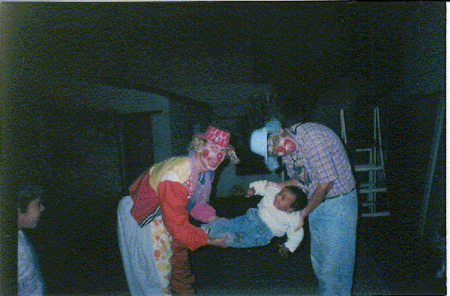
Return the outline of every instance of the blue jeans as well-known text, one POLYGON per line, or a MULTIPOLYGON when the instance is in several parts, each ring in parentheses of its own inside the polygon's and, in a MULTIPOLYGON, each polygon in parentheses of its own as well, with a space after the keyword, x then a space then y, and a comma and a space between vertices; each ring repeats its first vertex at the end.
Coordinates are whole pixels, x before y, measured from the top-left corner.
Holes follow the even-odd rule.
POLYGON ((311 238, 311 255, 312 265, 319 282, 319 294, 324 295, 351 295, 355 259, 356 237, 356 230, 358 210, 357 196, 356 189, 351 192, 329 200, 325 200, 315 209, 308 215, 311 238))
POLYGON ((210 238, 220 238, 230 234, 230 238, 226 242, 227 246, 238 248, 247 248, 260 246, 268 244, 273 236, 272 232, 266 224, 260 219, 257 208, 250 208, 245 215, 236 217, 228 220, 222 219, 217 219, 207 224, 201 225, 210 238))

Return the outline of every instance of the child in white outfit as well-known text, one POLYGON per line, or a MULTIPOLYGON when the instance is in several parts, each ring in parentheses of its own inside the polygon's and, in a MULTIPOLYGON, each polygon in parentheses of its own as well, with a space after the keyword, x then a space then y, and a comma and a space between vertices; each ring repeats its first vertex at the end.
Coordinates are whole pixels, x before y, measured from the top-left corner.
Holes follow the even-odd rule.
POLYGON ((247 197, 255 194, 264 196, 255 208, 250 208, 245 215, 236 217, 228 220, 224 219, 217 219, 201 226, 210 238, 224 237, 229 234, 230 238, 226 242, 228 246, 239 248, 249 248, 268 244, 273 237, 281 237, 287 234, 287 240, 284 245, 280 245, 280 254, 286 256, 288 251, 294 252, 301 242, 304 236, 304 232, 303 228, 296 230, 300 221, 299 211, 307 205, 307 197, 297 186, 287 186, 281 190, 269 184, 271 183, 264 180, 251 183, 247 192, 247 197))

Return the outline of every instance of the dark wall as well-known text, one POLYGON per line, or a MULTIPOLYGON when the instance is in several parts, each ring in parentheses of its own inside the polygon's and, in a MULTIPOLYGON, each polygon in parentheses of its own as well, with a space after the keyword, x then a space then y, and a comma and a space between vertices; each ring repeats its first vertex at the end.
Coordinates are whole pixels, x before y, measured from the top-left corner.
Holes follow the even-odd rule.
POLYGON ((198 132, 202 133, 206 131, 207 127, 211 124, 211 110, 207 105, 198 103, 183 102, 178 100, 171 100, 170 105, 170 112, 171 124, 170 128, 171 132, 171 136, 172 152, 173 156, 186 155, 188 152, 187 148, 194 135, 194 129, 197 124, 198 126, 198 132))
MULTIPOLYGON (((136 121, 129 116, 119 115, 115 112, 101 111, 87 108, 79 109, 57 98, 36 97, 19 104, 14 104, 14 118, 12 122, 15 140, 8 158, 14 158, 14 168, 8 172, 14 176, 16 185, 31 182, 41 184, 46 194, 44 201, 45 208, 37 229, 25 231, 36 250, 47 288, 50 293, 90 293, 94 291, 101 293, 120 291, 126 289, 121 259, 118 247, 116 232, 116 213, 118 201, 126 194, 126 189, 139 173, 153 164, 153 157, 147 153, 151 139, 151 117, 140 118, 136 121)), ((200 132, 204 131, 210 122, 208 110, 178 102, 171 104, 172 122, 171 129, 175 155, 187 154, 186 148, 193 135, 195 124, 199 124, 200 132)), ((19 95, 25 97, 30 93, 24 89, 19 95)), ((12 223, 10 232, 15 233, 16 224, 12 223)), ((12 241, 11 251, 15 254, 15 241, 12 241)), ((14 279, 17 271, 12 271, 10 277, 14 279)))
POLYGON ((121 146, 122 156, 120 160, 123 174, 123 180, 122 187, 125 193, 128 187, 147 169, 154 163, 153 139, 152 124, 152 118, 151 114, 145 113, 133 113, 129 114, 123 114, 119 116, 120 126, 120 134, 114 135, 121 138, 121 146))
POLYGON ((6 140, 4 128, 2 132, 2 145, 8 145, 8 151, 2 150, 2 160, 8 160, 7 170, 2 176, 2 182, 8 182, 7 190, 2 190, 2 208, 8 215, 2 215, 2 226, 12 237, 10 253, 6 253, 7 248, 2 248, 2 262, 7 262, 5 258, 12 258, 13 264, 2 266, 2 276, 8 278, 1 283, 6 283, 1 291, 13 296, 18 271, 10 266, 17 266, 17 247, 15 237, 17 226, 14 191, 24 183, 36 183, 41 185, 45 192, 44 204, 45 208, 38 226, 32 230, 26 230, 27 235, 35 248, 39 262, 49 293, 71 293, 90 292, 97 289, 101 292, 121 290, 124 280, 116 237, 116 208, 120 197, 121 185, 118 135, 115 114, 86 109, 82 110, 54 104, 55 100, 38 96, 33 97, 24 89, 16 92, 11 115, 7 122, 9 131, 6 140))
POLYGON ((116 237, 116 210, 122 188, 120 137, 117 115, 110 112, 100 112, 90 109, 78 109, 47 106, 42 112, 45 127, 39 132, 43 138, 39 158, 42 164, 41 177, 46 194, 44 204, 46 208, 36 229, 28 232, 39 255, 39 261, 48 290, 53 293, 83 291, 88 291, 96 287, 89 287, 94 282, 100 284, 110 281, 104 291, 114 291, 121 282, 122 275, 114 271, 120 271, 121 264, 116 237), (112 270, 111 274, 107 276, 102 270, 112 270))
MULTIPOLYGON (((438 116, 441 104, 445 97, 445 93, 438 93, 409 96, 400 101, 389 103, 389 109, 385 111, 386 125, 386 140, 384 144, 386 149, 386 174, 391 196, 391 204, 393 215, 398 218, 399 226, 407 234, 418 234, 420 219, 421 219, 432 159, 433 142, 437 129, 438 116)), ((437 162, 436 180, 431 195, 432 203, 443 205, 445 200, 445 184, 442 180, 445 163, 445 150, 441 141, 437 162)), ((442 208, 436 207, 427 214, 433 220, 445 220, 445 212, 442 208)), ((446 134, 442 134, 443 140, 446 134)))

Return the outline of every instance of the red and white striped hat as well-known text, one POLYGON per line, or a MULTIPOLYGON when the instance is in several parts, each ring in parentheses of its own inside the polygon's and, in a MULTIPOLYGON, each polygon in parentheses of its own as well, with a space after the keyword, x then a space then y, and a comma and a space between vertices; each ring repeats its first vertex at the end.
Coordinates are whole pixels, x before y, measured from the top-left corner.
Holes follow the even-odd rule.
POLYGON ((213 126, 209 126, 206 132, 204 134, 200 135, 205 139, 211 142, 212 142, 221 148, 229 148, 230 133, 221 130, 213 126))

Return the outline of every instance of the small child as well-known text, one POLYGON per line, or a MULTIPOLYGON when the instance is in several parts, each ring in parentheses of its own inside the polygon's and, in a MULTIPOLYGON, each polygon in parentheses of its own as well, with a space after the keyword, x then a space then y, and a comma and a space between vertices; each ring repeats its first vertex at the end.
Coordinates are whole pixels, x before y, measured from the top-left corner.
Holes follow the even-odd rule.
POLYGON ((228 220, 220 218, 201 226, 210 238, 214 238, 223 237, 229 234, 230 238, 226 242, 228 246, 238 248, 246 248, 267 245, 273 237, 281 237, 287 234, 287 240, 284 245, 280 245, 279 253, 283 256, 287 256, 287 251, 294 252, 301 242, 304 236, 304 232, 303 227, 295 231, 300 221, 299 210, 303 208, 307 205, 307 198, 305 193, 297 186, 286 186, 281 190, 271 185, 265 180, 251 183, 247 191, 247 197, 251 196, 255 194, 264 196, 255 208, 250 208, 245 215, 236 217, 228 220))
POLYGON ((33 247, 26 237, 22 229, 27 228, 36 228, 41 212, 45 209, 41 202, 43 195, 42 187, 29 185, 18 192, 18 295, 44 295, 44 282, 39 267, 36 255, 33 247))

